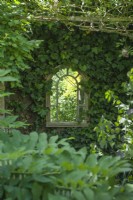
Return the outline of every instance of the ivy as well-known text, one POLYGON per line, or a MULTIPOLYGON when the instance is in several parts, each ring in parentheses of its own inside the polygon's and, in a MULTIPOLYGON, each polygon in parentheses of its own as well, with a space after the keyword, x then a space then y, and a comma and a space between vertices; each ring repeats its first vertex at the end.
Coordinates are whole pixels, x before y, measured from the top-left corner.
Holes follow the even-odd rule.
MULTIPOLYGON (((49 92, 51 87, 51 82, 46 80, 49 74, 54 74, 62 68, 69 67, 75 70, 80 70, 88 76, 89 80, 86 84, 86 89, 90 95, 90 103, 89 114, 90 118, 91 130, 93 130, 93 128, 103 114, 109 118, 114 119, 113 113, 117 113, 110 104, 108 104, 104 97, 107 90, 111 89, 115 92, 117 91, 118 95, 120 99, 124 100, 124 93, 121 85, 127 78, 126 74, 131 67, 132 60, 132 56, 128 59, 124 57, 119 57, 120 53, 121 47, 116 47, 117 42, 122 38, 116 34, 92 33, 89 34, 85 32, 84 33, 78 29, 76 29, 73 31, 69 31, 64 25, 57 22, 57 23, 51 25, 48 23, 42 25, 32 24, 32 30, 33 34, 31 34, 31 39, 39 39, 43 40, 38 50, 33 52, 34 62, 29 62, 30 69, 28 69, 23 73, 21 73, 21 81, 23 88, 22 90, 14 90, 18 92, 18 97, 13 97, 19 99, 19 96, 21 96, 22 102, 28 102, 26 103, 19 103, 12 106, 17 114, 19 110, 24 110, 24 115, 21 113, 22 118, 30 119, 30 124, 34 124, 34 128, 37 130, 45 129, 45 117, 47 113, 47 109, 45 107, 45 100, 46 92, 49 92), (29 109, 26 111, 27 107, 29 109)), ((127 43, 132 42, 128 38, 127 43)))
MULTIPOLYGON (((66 67, 70 67, 85 74, 88 79, 82 82, 86 92, 90 93, 89 111, 90 123, 87 129, 78 128, 60 130, 58 129, 49 130, 51 134, 32 132, 31 133, 26 130, 27 136, 15 129, 28 125, 17 120, 18 116, 7 116, 0 121, 0 199, 43 199, 50 200, 55 199, 68 200, 89 199, 93 200, 97 199, 101 200, 105 199, 109 200, 114 199, 119 200, 128 198, 132 199, 133 194, 132 179, 132 142, 132 109, 128 110, 132 104, 132 98, 129 100, 130 106, 121 103, 121 100, 127 101, 122 88, 121 83, 126 80, 126 73, 131 68, 132 56, 132 50, 123 54, 123 50, 118 44, 118 40, 122 38, 115 34, 104 34, 96 33, 92 34, 84 33, 77 28, 70 32, 62 23, 47 23, 37 25, 34 21, 31 26, 27 20, 23 21, 25 17, 29 16, 29 8, 22 5, 19 0, 15 0, 11 2, 3 0, 0 4, 0 9, 5 11, 2 15, 0 43, 1 47, 1 57, 0 82, 2 82, 1 93, 1 98, 15 92, 15 96, 7 98, 7 106, 13 109, 19 115, 19 119, 26 119, 31 124, 30 128, 38 130, 45 129, 45 120, 47 109, 45 106, 45 96, 46 92, 51 92, 51 82, 47 77, 54 74, 61 69, 66 67), (123 154, 118 157, 106 156, 100 156, 109 149, 117 151, 119 147, 126 155, 130 159, 130 163, 126 160, 121 158, 123 154), (3 83, 12 81, 13 84, 20 77, 19 85, 5 85, 11 92, 5 94, 3 83), (113 102, 118 108, 118 116, 117 121, 113 122, 115 117, 114 113, 116 109, 114 109, 111 103, 113 97, 113 102), (87 148, 79 148, 86 145, 93 154, 88 155, 87 148), (121 174, 126 177, 121 184, 121 174), (23 19, 18 21, 18 12, 23 19), (103 117, 99 120, 101 114, 110 119, 110 120, 103 117), (67 135, 67 139, 59 139, 59 134, 61 138, 67 135), (94 154, 97 150, 99 147, 99 154, 94 154), (40 42, 38 39, 43 41, 39 48, 40 42), (124 132, 125 138, 120 136, 124 132), (108 102, 105 100, 104 95, 106 95, 108 102), (95 130, 94 126, 99 122, 95 130), (70 146, 69 141, 75 148, 70 146), (123 145, 123 138, 126 142, 123 145), (34 50, 38 46, 38 50, 34 50)), ((130 79, 129 83, 123 83, 128 95, 132 97, 132 75, 133 69, 128 74, 130 79)), ((126 43, 131 45, 132 41, 127 39, 126 43)), ((1 111, 1 113, 9 114, 9 111, 1 111)), ((42 5, 38 3, 32 5, 38 5, 42 5)), ((52 6, 52 12, 54 11, 52 6)))
MULTIPOLYGON (((132 45, 132 41, 128 38, 123 37, 116 34, 102 33, 82 31, 78 28, 69 29, 69 27, 58 21, 50 22, 37 22, 33 20, 29 24, 28 15, 38 10, 41 4, 33 2, 32 7, 29 1, 23 4, 19 1, 15 1, 11 3, 4 2, 0 4, 1 8, 1 18, 3 19, 1 25, 1 62, 1 66, 11 69, 11 74, 20 79, 19 87, 12 88, 8 87, 10 91, 15 93, 15 96, 6 97, 6 106, 12 110, 18 115, 19 113, 19 118, 28 122, 30 130, 34 129, 39 131, 46 130, 46 116, 48 111, 46 107, 46 92, 50 93, 51 85, 51 81, 46 79, 50 74, 54 74, 62 68, 69 67, 74 70, 81 71, 89 77, 89 78, 85 84, 86 92, 90 93, 89 108, 88 114, 90 121, 89 120, 88 133, 85 129, 86 136, 83 137, 86 144, 91 143, 92 140, 89 139, 89 134, 93 135, 93 129, 103 114, 107 119, 115 120, 114 112, 117 116, 117 112, 110 103, 107 102, 104 97, 107 90, 112 90, 118 94, 120 100, 126 101, 123 89, 121 85, 127 78, 126 74, 132 66, 132 53, 129 54, 130 60, 122 55, 122 50, 125 44, 128 46, 132 45), (21 20, 18 16, 18 12, 23 16, 21 20), (38 47, 38 49, 33 51, 34 47, 38 47), (13 12, 14 8, 15 5, 16 12, 13 12), (3 10, 5 10, 5 16, 3 12, 3 10), (43 41, 40 45, 40 40, 43 41)), ((71 133, 76 136, 78 141, 80 137, 76 135, 77 130, 73 129, 71 133)), ((11 85, 13 87, 17 84, 12 82, 11 85)))

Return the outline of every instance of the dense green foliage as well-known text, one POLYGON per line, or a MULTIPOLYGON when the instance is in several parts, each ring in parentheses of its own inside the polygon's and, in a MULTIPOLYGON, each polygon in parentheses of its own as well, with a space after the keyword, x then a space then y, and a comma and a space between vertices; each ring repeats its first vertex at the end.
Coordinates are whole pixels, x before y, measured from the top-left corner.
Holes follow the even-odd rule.
MULTIPOLYGON (((127 162, 127 160, 121 160, 121 157, 104 156, 100 157, 96 154, 92 154, 88 156, 86 148, 84 148, 77 151, 72 147, 71 147, 66 139, 58 140, 58 136, 54 136, 49 139, 46 133, 38 134, 34 131, 28 135, 23 135, 17 130, 13 129, 11 125, 10 134, 4 129, 0 129, 0 198, 3 199, 43 199, 54 200, 58 199, 67 200, 67 199, 76 200, 80 199, 87 200, 93 200, 106 198, 108 200, 124 200, 128 196, 128 200, 132 199, 133 191, 132 184, 130 184, 132 178, 132 174, 127 176, 124 183, 120 184, 120 173, 132 171, 132 165, 127 162)), ((2 70, 0 76, 9 81, 9 76, 6 77, 7 71, 2 70)), ((128 155, 131 160, 132 157, 132 141, 131 139, 128 155)), ((130 74, 130 86, 128 91, 129 93, 132 86, 132 71, 130 74)), ((130 125, 128 128, 130 135, 130 125)), ((100 125, 99 130, 103 127, 100 125)), ((13 117, 10 118, 14 121, 13 117)))
MULTIPOLYGON (((23 6, 16 1, 16 2, 8 3, 7 1, 3 1, 1 2, 0 3, 0 54, 0 67, 1 65, 0 74, 0 81, 1 81, 3 85, 5 82, 9 82, 11 81, 12 86, 15 85, 20 85, 19 79, 20 75, 20 71, 21 72, 28 68, 27 61, 28 59, 32 60, 31 51, 35 48, 37 48, 41 41, 29 40, 26 34, 30 29, 30 25, 26 19, 24 19, 28 14, 23 8, 23 6), (19 17, 23 17, 20 20, 19 17)), ((21 125, 25 124, 21 122, 17 122, 17 123, 13 125, 13 123, 17 118, 17 116, 7 116, 6 119, 2 119, 0 123, 0 127, 7 128, 16 128, 21 125)), ((10 93, 5 93, 5 92, 1 90, 0 93, 1 97, 7 96, 10 93)), ((5 111, 1 110, 0 112, 4 113, 5 111)), ((7 112, 5 113, 10 113, 6 111, 7 112)))
MULTIPOLYGON (((56 121, 58 117, 58 119, 60 121, 67 121, 71 122, 72 121, 76 121, 77 113, 76 111, 77 107, 77 84, 74 78, 70 77, 71 76, 66 76, 66 70, 62 70, 58 72, 57 75, 53 76, 52 79, 51 96, 50 100, 51 108, 51 115, 52 121, 56 121), (57 115, 57 106, 58 108, 58 116, 57 115), (60 78, 56 77, 58 76, 61 75, 61 77, 60 78)), ((74 72, 70 72, 72 73, 70 74, 74 76, 74 72)), ((77 74, 78 73, 75 73, 75 77, 77 74)))
POLYGON ((66 139, 58 140, 58 136, 51 137, 48 141, 46 133, 38 135, 35 131, 28 135, 23 135, 19 132, 14 130, 10 136, 1 131, 0 134, 0 142, 1 146, 0 151, 0 197, 3 199, 7 199, 12 198, 12 200, 19 199, 33 199, 37 200, 38 199, 53 200, 60 199, 65 200, 69 199, 74 200, 96 200, 97 198, 100 200, 106 199, 107 200, 124 200, 128 197, 129 200, 131 200, 133 195, 133 189, 131 184, 125 184, 123 185, 117 184, 118 179, 114 180, 116 175, 122 172, 126 172, 131 170, 131 166, 126 160, 122 160, 118 157, 105 156, 101 158, 94 154, 87 156, 87 152, 84 148, 76 152, 69 144, 66 139))
POLYGON ((68 68, 60 70, 56 75, 55 74, 52 78, 52 83, 50 101, 50 115, 51 121, 66 122, 73 123, 71 122, 76 122, 80 123, 87 118, 84 117, 86 112, 87 106, 87 99, 85 94, 84 89, 82 86, 82 79, 86 78, 82 76, 76 71, 72 71, 72 70, 68 68))
POLYGON ((59 70, 66 67, 71 67, 72 69, 82 71, 82 73, 86 74, 88 78, 86 82, 84 83, 87 93, 90 93, 89 110, 90 123, 89 126, 92 130, 99 120, 99 119, 103 114, 110 119, 114 118, 114 114, 116 111, 112 106, 112 105, 105 100, 105 92, 110 89, 117 93, 118 96, 125 101, 123 89, 121 85, 127 78, 127 73, 130 69, 132 64, 133 55, 130 55, 130 59, 123 57, 121 53, 124 46, 129 44, 130 41, 126 40, 124 44, 122 43, 123 46, 117 47, 116 46, 120 39, 119 35, 113 34, 106 34, 96 33, 90 34, 84 33, 78 29, 71 32, 63 25, 56 23, 55 25, 53 24, 37 25, 33 27, 33 34, 31 38, 44 40, 39 49, 34 52, 33 56, 35 62, 29 64, 30 68, 21 74, 22 89, 15 90, 16 96, 19 100, 17 103, 13 100, 10 104, 16 113, 21 113, 22 118, 27 119, 28 121, 36 130, 45 129, 45 119, 47 112, 45 100, 46 92, 50 93, 51 85, 51 81, 47 81, 47 77, 51 74, 55 74, 59 70))
POLYGON ((60 22, 39 22, 41 23, 33 22, 32 21, 31 32, 28 34, 31 40, 43 40, 39 48, 33 52, 32 56, 34 60, 29 62, 29 68, 23 72, 20 72, 21 87, 10 90, 15 93, 15 95, 7 99, 7 107, 13 110, 15 115, 18 114, 20 119, 28 122, 29 126, 29 131, 34 130, 41 132, 42 131, 50 132, 50 135, 57 134, 58 130, 46 129, 46 117, 48 110, 46 107, 46 93, 50 93, 52 84, 50 80, 46 80, 50 74, 53 75, 61 69, 67 67, 69 67, 83 73, 87 76, 87 81, 83 82, 86 92, 90 95, 88 116, 89 118, 89 124, 88 129, 71 129, 59 130, 60 134, 60 137, 76 137, 72 142, 77 148, 79 148, 85 145, 90 149, 90 143, 96 143, 98 141, 93 130, 99 121, 102 115, 103 115, 109 120, 115 121, 117 115, 117 111, 115 107, 105 99, 105 91, 111 90, 118 96, 121 101, 126 102, 126 97, 122 86, 122 82, 125 82, 127 78, 127 72, 131 69, 133 57, 131 49, 129 48, 132 44, 132 41, 127 38, 122 37, 116 34, 98 33, 90 33, 81 31, 79 28, 74 28, 73 31, 60 22), (127 50, 127 55, 123 54, 123 50, 127 50))
MULTIPOLYGON (((46 22, 35 22, 32 17, 33 13, 38 13, 39 9, 43 8, 40 1, 29 1, 24 4, 20 4, 21 1, 13 1, 7 4, 8 0, 1 3, 1 30, 4 34, 1 34, 2 46, 1 66, 12 69, 12 74, 18 75, 21 81, 21 85, 19 84, 20 89, 11 90, 17 94, 13 99, 7 99, 7 104, 10 102, 9 108, 13 110, 15 114, 20 114, 20 118, 26 120, 31 124, 30 129, 39 130, 45 130, 45 119, 47 112, 45 99, 46 93, 50 91, 51 86, 51 82, 46 80, 49 74, 55 74, 60 68, 69 67, 84 72, 89 78, 85 84, 86 91, 90 93, 89 110, 88 114, 90 119, 89 130, 93 130, 99 119, 103 114, 109 118, 107 119, 113 119, 115 111, 111 104, 108 104, 104 97, 106 91, 110 89, 117 93, 119 97, 124 99, 123 91, 121 84, 126 78, 126 74, 131 67, 132 59, 132 53, 128 47, 133 42, 128 39, 120 37, 116 34, 90 33, 81 31, 78 27, 70 31, 64 24, 57 22, 58 21, 45 23, 46 22), (38 50, 33 53, 33 58, 28 64, 27 59, 31 59, 30 52, 38 43, 35 39, 44 40, 38 50), (126 56, 122 54, 124 48, 127 52, 126 56), (32 21, 32 27, 29 21, 30 18, 32 21), (3 10, 5 10, 6 15, 3 14, 3 10), (13 11, 15 5, 15 13, 13 11), (7 33, 8 37, 4 37, 7 33), (127 55, 131 57, 127 59, 127 55), (15 99, 19 99, 16 103, 15 99), (28 70, 22 71, 27 68, 28 70), (28 34, 28 40, 27 37, 27 32, 28 34), (22 17, 20 21, 20 16, 22 17)), ((104 4, 106 3, 101 4, 101 12, 103 7, 107 6, 108 8, 114 5, 113 0, 112 3, 104 4)), ((50 10, 52 1, 46 2, 44 4, 44 9, 46 4, 50 10)), ((122 4, 122 1, 118 1, 118 11, 122 4)), ((129 1, 121 9, 128 9, 128 5, 129 1)), ((92 5, 91 1, 86 1, 85 4, 92 5)), ((70 1, 66 1, 66 5, 73 3, 70 1)), ((49 13, 55 13, 52 9, 49 13)), ((81 0, 78 5, 83 3, 81 0)), ((99 5, 99 1, 95 4, 99 5)), ((60 5, 62 6, 63 1, 60 5)))
POLYGON ((21 5, 20 6, 16 3, 13 4, 2 1, 0 4, 0 64, 1 68, 11 69, 12 74, 16 76, 15 77, 19 76, 19 72, 24 70, 28 68, 28 66, 26 63, 27 59, 32 59, 30 52, 32 51, 34 47, 38 47, 39 44, 40 43, 34 40, 29 40, 26 36, 26 32, 30 31, 30 26, 27 20, 22 17, 27 17, 26 16, 27 13, 26 13, 21 5), (21 17, 23 18, 20 21, 20 18, 21 17))
MULTIPOLYGON (((47 111, 45 107, 45 94, 50 91, 52 83, 46 79, 49 74, 53 75, 66 66, 86 74, 87 78, 83 84, 86 92, 90 93, 89 115, 90 119, 89 127, 85 130, 81 129, 64 130, 67 137, 72 136, 76 136, 74 141, 72 137, 68 139, 59 139, 59 136, 50 137, 50 134, 33 132, 23 135, 17 128, 26 125, 20 121, 16 121, 17 117, 9 115, 9 111, 0 110, 0 114, 5 112, 7 117, 0 119, 0 199, 10 200, 9 199, 19 200, 23 199, 68 200, 104 200, 126 200, 124 199, 132 200, 133 194, 133 177, 132 173, 133 159, 133 115, 129 112, 132 108, 133 86, 133 69, 128 73, 129 81, 125 82, 127 78, 126 74, 132 67, 132 49, 128 44, 132 45, 132 41, 116 34, 90 33, 80 31, 77 27, 70 32, 64 24, 56 21, 53 23, 36 23, 30 14, 38 14, 38 8, 41 12, 41 1, 25 1, 21 4, 19 0, 7 1, 3 0, 0 4, 0 16, 1 20, 0 25, 0 46, 1 50, 0 59, 1 66, 0 73, 0 83, 11 82, 5 86, 17 94, 7 99, 7 107, 14 109, 14 113, 18 114, 20 119, 26 120, 31 124, 30 128, 38 130, 45 129, 45 119, 47 111), (129 95, 127 99, 122 86, 122 81, 127 94, 129 95), (109 155, 106 156, 102 154, 116 154, 120 157, 109 155), (80 146, 87 146, 88 149, 84 148, 80 149, 80 146), (78 150, 68 144, 72 143, 78 150), (43 41, 40 46, 38 39, 43 41), (92 154, 87 154, 89 149, 92 154), (36 52, 35 47, 39 47, 36 52)), ((48 6, 43 4, 50 16, 55 17, 52 1, 45 1, 48 6)), ((122 7, 122 0, 115 2, 116 7, 125 13, 126 9, 130 10, 127 3, 122 7)), ((0 97, 8 96, 10 94, 0 90, 0 97)), ((115 5, 113 0, 107 4, 108 9, 115 5)), ((71 1, 65 1, 69 12, 71 1)), ((95 6, 98 3, 100 10, 106 6, 100 6, 97 0, 95 6)), ((84 1, 87 4, 92 1, 84 1)))
POLYGON ((30 12, 34 13, 34 20, 36 21, 40 21, 44 22, 47 21, 51 21, 55 22, 60 21, 67 25, 71 30, 74 27, 79 27, 79 29, 84 30, 88 32, 99 32, 116 33, 127 36, 128 37, 133 38, 133 34, 132 21, 133 21, 132 12, 133 4, 132 0, 126 0, 128 1, 120 0, 85 0, 74 0, 76 1, 70 0, 61 1, 57 0, 50 0, 42 1, 40 0, 36 1, 32 0, 33 5, 28 6, 34 11, 30 10, 30 12))

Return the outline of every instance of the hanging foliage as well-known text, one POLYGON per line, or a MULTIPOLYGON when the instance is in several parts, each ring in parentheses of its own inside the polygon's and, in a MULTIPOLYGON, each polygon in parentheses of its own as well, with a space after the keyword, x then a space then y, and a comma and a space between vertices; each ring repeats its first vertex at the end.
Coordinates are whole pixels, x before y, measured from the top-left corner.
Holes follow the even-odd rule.
POLYGON ((85 30, 89 32, 94 32, 96 31, 101 32, 105 32, 110 33, 108 32, 118 33, 133 38, 133 2, 130 0, 126 1, 122 0, 107 0, 109 1, 101 0, 94 1, 92 0, 79 0, 75 1, 71 0, 62 1, 56 0, 52 0, 50 1, 38 1, 38 5, 41 5, 42 9, 40 12, 40 10, 36 10, 37 12, 35 13, 34 20, 45 22, 46 21, 51 21, 55 22, 58 21, 62 22, 68 26, 70 28, 75 27, 75 26, 80 28, 81 30, 85 30))

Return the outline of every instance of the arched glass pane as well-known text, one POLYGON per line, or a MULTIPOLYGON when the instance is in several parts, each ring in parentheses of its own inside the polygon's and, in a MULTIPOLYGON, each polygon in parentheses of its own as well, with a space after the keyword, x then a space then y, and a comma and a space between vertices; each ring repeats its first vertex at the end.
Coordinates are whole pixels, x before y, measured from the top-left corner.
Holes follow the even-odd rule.
POLYGON ((83 122, 86 122, 86 110, 87 106, 86 101, 86 96, 84 92, 84 90, 80 83, 81 83, 82 78, 80 74, 76 71, 72 71, 71 69, 65 69, 58 71, 52 78, 52 85, 50 99, 50 122, 56 122, 58 123, 63 122, 61 123, 75 122, 79 124, 83 122))
POLYGON ((59 81, 58 88, 58 120, 61 121, 67 121, 69 122, 76 121, 77 117, 77 84, 75 79, 69 76, 66 76, 62 78, 63 79, 59 81))
POLYGON ((51 121, 69 122, 76 121, 77 117, 77 102, 78 104, 77 97, 77 91, 78 87, 76 79, 75 79, 71 76, 67 75, 63 75, 63 77, 59 78, 57 76, 53 77, 52 94, 50 99, 51 105, 51 121))
POLYGON ((51 89, 52 94, 50 98, 50 117, 51 121, 56 122, 76 122, 78 117, 78 89, 79 85, 78 84, 80 81, 80 77, 78 72, 77 71, 73 71, 70 69, 66 68, 61 70, 55 75, 53 76, 52 81, 52 91, 51 89))

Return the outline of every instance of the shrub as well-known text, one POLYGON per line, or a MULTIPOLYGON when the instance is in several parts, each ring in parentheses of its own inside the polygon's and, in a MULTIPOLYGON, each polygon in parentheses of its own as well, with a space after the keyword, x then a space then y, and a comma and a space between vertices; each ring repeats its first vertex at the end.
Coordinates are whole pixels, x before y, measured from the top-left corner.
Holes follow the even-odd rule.
POLYGON ((41 199, 50 200, 54 200, 58 199, 63 200, 69 199, 74 200, 88 200, 104 199, 108 200, 115 199, 126 199, 128 194, 128 199, 132 199, 133 189, 131 184, 123 185, 117 184, 116 175, 122 172, 126 172, 131 170, 131 165, 125 160, 123 160, 119 157, 104 156, 100 158, 95 153, 88 156, 85 147, 77 151, 69 145, 66 139, 58 140, 58 136, 52 136, 48 141, 46 132, 38 135, 35 131, 27 135, 22 135, 19 131, 15 130, 12 131, 11 135, 6 134, 5 131, 1 130, 0 135, 0 199, 10 199, 14 200, 19 199, 32 199, 36 200, 41 199))

